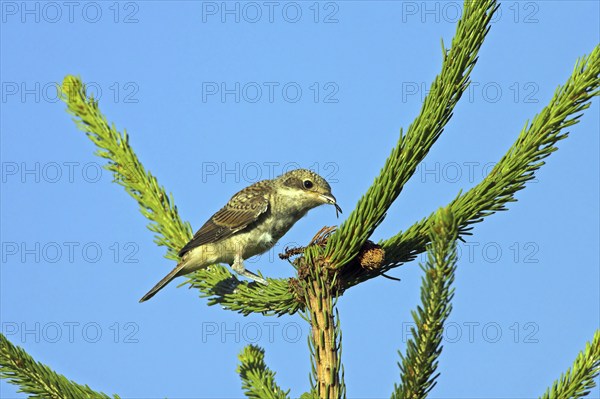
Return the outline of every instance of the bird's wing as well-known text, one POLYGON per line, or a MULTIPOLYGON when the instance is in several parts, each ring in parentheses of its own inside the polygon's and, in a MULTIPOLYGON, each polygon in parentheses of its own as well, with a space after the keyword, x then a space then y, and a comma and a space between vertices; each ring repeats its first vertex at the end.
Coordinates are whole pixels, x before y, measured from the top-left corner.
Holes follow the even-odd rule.
POLYGON ((192 240, 185 245, 179 252, 180 257, 192 249, 208 243, 214 243, 224 239, 245 228, 252 223, 257 221, 259 217, 267 212, 269 205, 269 200, 264 190, 262 190, 256 184, 246 188, 235 194, 225 206, 214 214, 195 234, 192 240))

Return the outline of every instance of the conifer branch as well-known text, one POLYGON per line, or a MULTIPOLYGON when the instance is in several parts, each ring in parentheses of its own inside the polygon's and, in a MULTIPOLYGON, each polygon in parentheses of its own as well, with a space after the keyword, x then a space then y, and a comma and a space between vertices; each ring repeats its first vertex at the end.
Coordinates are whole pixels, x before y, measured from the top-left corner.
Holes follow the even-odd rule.
POLYGON ((311 354, 311 366, 312 370, 311 383, 311 394, 319 398, 346 398, 343 367, 341 361, 341 329, 339 323, 339 316, 335 307, 336 271, 325 267, 320 248, 316 246, 309 246, 305 251, 305 257, 297 259, 307 274, 301 282, 302 288, 305 295, 306 311, 306 318, 311 326, 311 335, 309 339, 309 347, 311 354))
POLYGON ((449 209, 440 209, 435 215, 429 234, 431 244, 428 245, 428 256, 426 264, 421 266, 425 274, 422 279, 421 292, 421 305, 411 314, 417 328, 411 328, 412 338, 407 341, 406 356, 400 353, 401 361, 399 365, 401 372, 401 384, 396 386, 392 395, 392 399, 424 399, 435 385, 438 374, 433 375, 437 369, 439 356, 442 350, 442 342, 444 324, 450 314, 452 307, 451 302, 454 290, 450 287, 454 280, 457 259, 456 248, 456 240, 458 236, 457 223, 449 209))
POLYGON ((596 386, 594 379, 600 374, 600 330, 596 330, 591 344, 587 342, 584 351, 580 352, 574 362, 573 366, 556 381, 553 383, 552 387, 548 389, 540 399, 575 399, 587 396, 592 388, 596 386))
POLYGON ((362 247, 378 225, 382 222, 388 209, 399 195, 404 185, 414 173, 419 164, 442 133, 446 124, 450 119, 455 106, 470 83, 469 76, 474 67, 478 57, 478 52, 490 28, 490 21, 497 8, 496 0, 485 0, 479 1, 465 0, 462 15, 457 25, 456 32, 449 51, 443 48, 443 60, 441 73, 434 80, 418 116, 408 128, 406 135, 401 134, 398 143, 386 161, 380 173, 347 219, 330 239, 326 251, 326 256, 335 268, 346 264, 356 257, 362 247))
POLYGON ((315 391, 311 391, 309 392, 303 393, 300 397, 300 399, 319 399, 319 398, 315 391))
MULTIPOLYGON (((533 178, 535 171, 544 164, 543 159, 557 150, 556 143, 569 135, 560 131, 577 123, 581 115, 573 115, 588 108, 592 97, 598 95, 600 63, 600 47, 596 47, 589 56, 582 57, 577 63, 573 73, 564 86, 558 88, 552 100, 532 122, 527 124, 511 148, 484 180, 465 194, 460 194, 449 205, 458 223, 461 236, 469 234, 470 226, 499 211, 504 210, 507 203, 516 201, 514 194, 525 187, 525 183, 533 178)), ((138 176, 152 176, 143 170, 126 137, 119 135, 114 126, 110 127, 98 109, 97 103, 94 99, 86 97, 83 85, 79 79, 68 76, 63 86, 64 99, 77 124, 100 148, 98 154, 109 159, 107 167, 115 173, 115 180, 126 187, 129 193, 140 193, 136 198, 167 198, 162 188, 153 194, 145 194, 146 190, 158 189, 158 184, 153 176, 143 179, 138 176), (118 165, 136 165, 138 179, 127 178, 123 168, 118 165), (121 151, 110 151, 101 149, 121 147, 121 151), (122 159, 116 157, 121 153, 125 154, 122 159), (132 187, 127 186, 132 183, 137 183, 132 187)), ((189 275, 188 283, 201 291, 201 297, 209 297, 209 305, 218 304, 224 307, 244 314, 257 313, 278 315, 295 313, 303 308, 288 280, 269 279, 270 283, 266 288, 240 281, 225 267, 215 265, 206 270, 199 270, 189 275)), ((432 215, 414 224, 405 231, 380 243, 386 252, 386 266, 376 270, 342 268, 339 277, 344 289, 378 276, 392 268, 412 260, 420 253, 424 252, 429 241, 428 231, 433 219, 432 215)), ((180 221, 171 199, 167 204, 140 202, 144 214, 154 218, 155 224, 149 224, 151 230, 157 232, 156 242, 169 248, 167 258, 172 258, 191 235, 189 224, 180 221)))
MULTIPOLYGON (((67 75, 62 84, 61 99, 67 104, 68 112, 74 116, 74 120, 78 128, 83 131, 98 148, 95 154, 108 160, 105 168, 113 173, 114 181, 123 186, 128 193, 138 202, 141 212, 151 222, 147 227, 155 233, 155 243, 168 249, 165 258, 178 260, 177 252, 192 238, 192 230, 190 224, 181 220, 174 202, 172 195, 167 195, 165 189, 159 185, 156 178, 144 168, 130 145, 127 133, 120 134, 114 125, 110 125, 104 115, 100 112, 97 101, 86 93, 85 87, 79 78, 67 75)), ((209 305, 220 304, 224 307, 246 314, 252 313, 275 314, 295 313, 300 305, 297 298, 290 289, 287 280, 272 280, 268 286, 240 282, 226 267, 215 265, 207 269, 197 271, 190 275, 189 284, 201 291, 201 297, 209 297, 209 305)))
POLYGON ((265 315, 276 315, 293 314, 302 309, 304 305, 295 294, 289 279, 278 279, 266 278, 269 284, 265 286, 261 284, 241 282, 226 267, 218 265, 214 265, 205 270, 198 270, 185 276, 189 279, 183 283, 189 284, 191 288, 197 288, 200 292, 200 298, 208 298, 208 306, 218 304, 227 309, 246 315, 253 313, 259 313, 265 315))
POLYGON ((178 260, 177 251, 187 243, 192 236, 192 230, 189 223, 183 223, 180 218, 172 196, 167 194, 164 188, 158 184, 157 179, 149 172, 143 166, 129 144, 129 137, 126 131, 121 135, 114 125, 110 125, 98 107, 98 103, 92 96, 88 97, 84 86, 79 77, 67 76, 64 80, 60 91, 62 100, 67 104, 67 110, 72 116, 78 128, 83 131, 98 148, 94 154, 109 161, 104 168, 112 172, 115 182, 124 187, 127 192, 138 202, 141 213, 151 222, 147 228, 155 233, 155 243, 160 246, 166 246, 168 250, 166 255, 168 259, 178 260))
POLYGON ((275 372, 271 371, 266 365, 264 361, 264 349, 254 345, 247 345, 238 356, 240 363, 237 370, 242 380, 242 388, 248 398, 257 399, 285 399, 289 398, 289 391, 284 391, 274 382, 275 372))
MULTIPOLYGON (((589 56, 584 56, 577 61, 573 72, 563 87, 559 86, 549 104, 535 117, 531 123, 527 122, 515 142, 487 176, 477 185, 464 194, 459 193, 457 197, 447 205, 454 215, 459 227, 459 236, 471 235, 472 225, 497 212, 505 210, 508 203, 516 201, 515 194, 526 186, 527 182, 535 177, 535 172, 546 163, 544 159, 559 149, 555 143, 568 137, 569 132, 564 130, 578 123, 583 111, 591 105, 591 99, 600 93, 600 46, 596 46, 589 56)), ((432 215, 416 223, 407 230, 379 243, 386 252, 386 266, 374 271, 356 270, 347 270, 342 276, 348 287, 378 276, 395 267, 412 260, 420 253, 424 252, 429 241, 429 229, 436 215, 432 215)))
MULTIPOLYGON (((451 312, 452 287, 456 262, 456 238, 469 234, 473 224, 496 212, 505 210, 508 203, 516 201, 515 193, 524 188, 551 153, 557 150, 556 143, 569 135, 563 130, 577 123, 582 111, 589 107, 591 98, 599 94, 600 47, 596 47, 589 56, 579 60, 572 75, 563 87, 559 87, 550 103, 531 123, 527 122, 513 146, 484 180, 465 194, 460 193, 448 206, 381 244, 385 254, 385 264, 378 269, 359 268, 354 260, 416 169, 440 136, 454 109, 470 82, 469 78, 497 7, 495 0, 466 1, 450 50, 443 47, 442 71, 434 80, 419 114, 399 140, 373 184, 361 199, 350 216, 329 239, 324 250, 315 244, 307 247, 297 264, 305 266, 297 279, 269 279, 269 286, 239 281, 225 266, 217 265, 190 274, 187 283, 213 304, 242 313, 289 314, 302 311, 312 328, 309 342, 312 358, 311 392, 301 395, 306 398, 345 398, 344 374, 341 359, 341 331, 335 301, 349 287, 380 275, 428 250, 421 290, 422 303, 413 314, 416 325, 405 356, 401 355, 401 384, 395 387, 394 398, 424 398, 435 385, 443 324, 451 312)), ((98 148, 95 154, 108 160, 105 168, 113 172, 114 178, 139 204, 141 212, 150 222, 148 228, 155 233, 155 243, 167 247, 167 259, 178 260, 177 252, 192 236, 191 225, 181 220, 173 199, 143 166, 130 146, 127 133, 120 134, 100 112, 96 100, 86 95, 85 88, 79 79, 69 76, 63 81, 62 96, 77 125, 98 148)), ((0 375, 38 398, 109 397, 68 380, 32 358, 1 335, 0 375)), ((596 332, 593 341, 577 358, 573 366, 546 393, 543 399, 585 396, 595 384, 593 380, 600 372, 600 332, 596 332)), ((287 398, 290 391, 284 392, 274 382, 275 374, 264 363, 264 349, 250 345, 241 352, 238 369, 246 395, 251 398, 287 398)))
MULTIPOLYGON (((534 172, 544 164, 542 160, 556 150, 555 143, 567 137, 568 133, 560 131, 577 123, 580 115, 573 116, 589 107, 591 98, 598 94, 600 62, 600 50, 597 46, 590 55, 579 60, 572 75, 564 86, 559 88, 548 106, 525 127, 515 143, 487 177, 478 185, 448 204, 459 225, 460 235, 468 235, 471 225, 500 210, 505 210, 506 203, 516 201, 514 194, 525 186, 526 182, 534 177, 534 172)), ((169 248, 166 258, 175 259, 175 254, 185 243, 191 235, 189 224, 181 222, 176 210, 154 177, 145 171, 130 146, 126 135, 119 134, 114 126, 110 126, 98 109, 97 102, 92 98, 86 98, 84 86, 79 79, 68 76, 63 85, 63 97, 79 128, 85 132, 99 148, 97 154, 110 160, 107 168, 115 173, 115 178, 140 204, 143 214, 152 221, 148 228, 157 233, 156 242, 169 248)), ((209 297, 209 304, 219 304, 224 307, 244 314, 257 313, 281 315, 294 313, 305 308, 288 280, 269 279, 270 283, 267 287, 241 282, 225 267, 215 265, 206 270, 200 270, 190 274, 188 283, 201 291, 201 297, 209 297)), ((420 253, 424 252, 429 241, 428 230, 434 216, 429 216, 397 235, 380 243, 386 253, 386 265, 380 269, 371 270, 343 267, 338 276, 341 285, 341 291, 359 283, 378 276, 392 268, 412 260, 420 253)), ((328 249, 333 248, 330 239, 328 249)))
MULTIPOLYGON (((3 334, 0 334, 0 378, 5 379, 12 384, 20 386, 19 391, 30 395, 29 398, 49 399, 70 399, 93 398, 111 399, 111 397, 105 394, 94 391, 87 385, 80 385, 53 371, 47 366, 35 360, 21 348, 13 345, 3 334)), ((113 398, 119 399, 116 394, 113 398)))

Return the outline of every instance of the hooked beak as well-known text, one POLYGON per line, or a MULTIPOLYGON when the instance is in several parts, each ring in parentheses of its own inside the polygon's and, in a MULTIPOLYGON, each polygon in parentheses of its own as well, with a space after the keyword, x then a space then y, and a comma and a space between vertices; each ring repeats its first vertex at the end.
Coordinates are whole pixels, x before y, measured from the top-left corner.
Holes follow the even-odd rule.
POLYGON ((334 206, 336 210, 336 217, 338 217, 339 219, 339 214, 343 212, 342 211, 341 207, 337 204, 336 198, 331 194, 323 194, 319 196, 326 202, 326 203, 334 205, 334 206))

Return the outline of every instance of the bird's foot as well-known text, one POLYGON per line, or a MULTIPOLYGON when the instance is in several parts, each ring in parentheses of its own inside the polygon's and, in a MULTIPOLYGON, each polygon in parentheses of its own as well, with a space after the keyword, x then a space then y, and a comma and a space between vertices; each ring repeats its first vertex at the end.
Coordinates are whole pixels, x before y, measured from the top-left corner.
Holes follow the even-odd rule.
POLYGON ((236 260, 232 265, 232 269, 238 274, 242 276, 262 284, 264 285, 268 285, 268 283, 265 279, 250 271, 246 269, 245 268, 245 267, 241 261, 236 260))

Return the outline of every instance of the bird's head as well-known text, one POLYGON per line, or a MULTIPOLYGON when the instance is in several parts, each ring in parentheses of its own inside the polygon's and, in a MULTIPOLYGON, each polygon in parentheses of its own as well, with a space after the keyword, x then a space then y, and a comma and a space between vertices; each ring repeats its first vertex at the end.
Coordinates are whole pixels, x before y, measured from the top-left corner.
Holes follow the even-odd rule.
POLYGON ((335 206, 336 212, 343 212, 337 203, 336 199, 331 192, 331 188, 327 181, 316 173, 306 169, 297 169, 288 172, 280 176, 276 179, 280 195, 284 196, 293 204, 300 210, 305 212, 315 207, 325 204, 330 204, 335 206))

